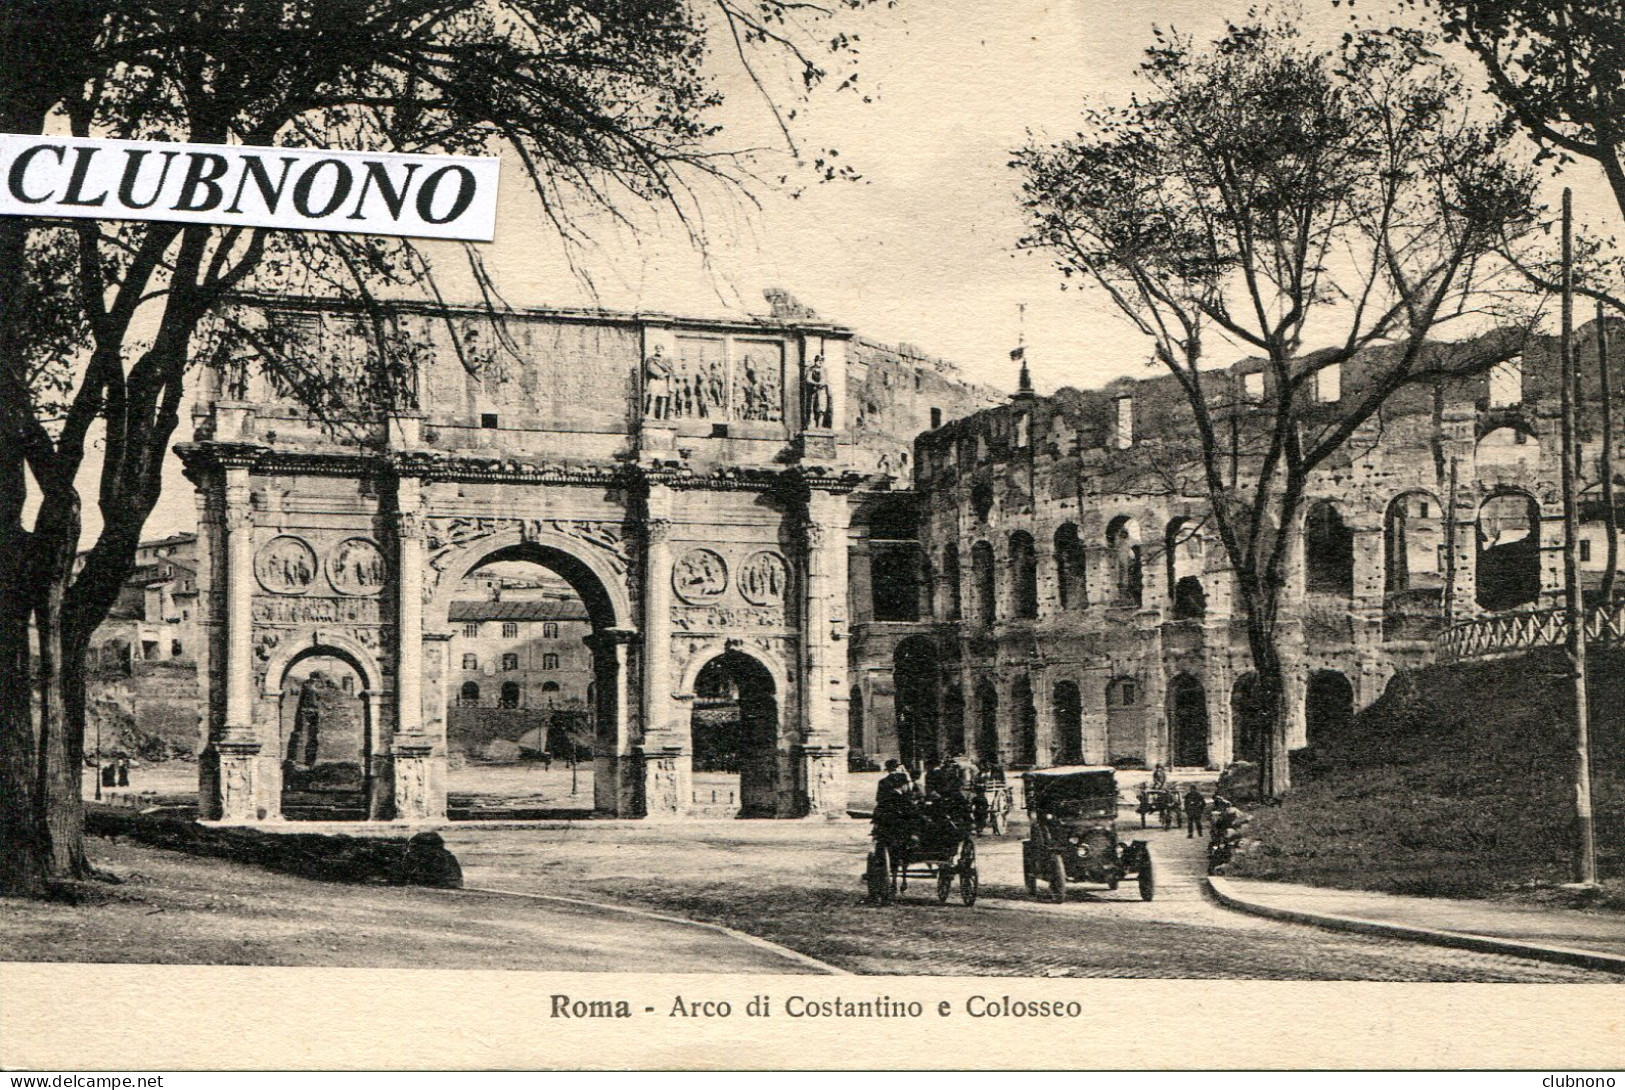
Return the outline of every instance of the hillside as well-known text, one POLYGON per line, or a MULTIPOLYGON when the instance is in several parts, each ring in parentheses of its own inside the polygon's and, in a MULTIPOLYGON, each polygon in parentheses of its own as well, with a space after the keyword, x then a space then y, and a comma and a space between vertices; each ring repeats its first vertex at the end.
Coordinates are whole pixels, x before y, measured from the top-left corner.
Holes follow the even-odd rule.
MULTIPOLYGON (((1520 659, 1427 669, 1396 678, 1381 699, 1357 715, 1342 734, 1294 756, 1294 791, 1280 807, 1259 808, 1245 832, 1251 843, 1225 872, 1237 876, 1420 895, 1560 900, 1556 886, 1570 879, 1572 834, 1572 697, 1560 653, 1548 651, 1520 659)), ((1605 892, 1586 903, 1625 910, 1625 851, 1625 653, 1617 649, 1591 655, 1590 687, 1597 845, 1605 892)))

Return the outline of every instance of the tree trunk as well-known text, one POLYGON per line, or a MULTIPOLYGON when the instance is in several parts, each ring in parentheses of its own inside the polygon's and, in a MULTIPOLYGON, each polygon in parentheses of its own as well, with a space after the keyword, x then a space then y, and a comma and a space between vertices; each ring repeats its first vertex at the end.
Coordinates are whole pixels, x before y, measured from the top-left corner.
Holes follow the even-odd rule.
POLYGON ((34 613, 39 651, 39 773, 38 804, 42 807, 41 826, 46 836, 53 878, 79 880, 90 872, 84 853, 82 653, 75 654, 75 641, 69 638, 64 613, 80 533, 80 506, 76 488, 59 485, 46 490, 33 534, 33 584, 36 601, 34 613), (69 674, 79 678, 82 693, 76 703, 69 695, 69 674))
POLYGON ((38 825, 40 813, 37 788, 38 748, 29 683, 32 674, 26 604, 19 610, 19 584, 15 577, 21 555, 0 542, 0 895, 39 897, 46 891, 51 857, 38 825))
POLYGON ((1265 801, 1275 801, 1290 792, 1289 733, 1290 722, 1285 694, 1285 677, 1273 628, 1249 616, 1248 625, 1249 646, 1257 679, 1255 693, 1257 711, 1265 727, 1260 765, 1260 796, 1265 801))

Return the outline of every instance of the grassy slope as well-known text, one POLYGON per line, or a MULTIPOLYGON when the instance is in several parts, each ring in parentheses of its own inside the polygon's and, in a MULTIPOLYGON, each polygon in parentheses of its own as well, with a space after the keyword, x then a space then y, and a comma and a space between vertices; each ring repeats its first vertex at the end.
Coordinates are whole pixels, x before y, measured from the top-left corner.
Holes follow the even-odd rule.
MULTIPOLYGON (((1572 846, 1572 694, 1560 654, 1547 652, 1521 659, 1423 670, 1392 683, 1382 698, 1355 717, 1347 732, 1294 757, 1295 791, 1282 806, 1258 810, 1245 835, 1258 839, 1227 870, 1231 875, 1421 895, 1537 899, 1570 876, 1572 846)), ((1625 909, 1625 651, 1592 654, 1589 691, 1599 867, 1607 892, 1592 902, 1625 909)))

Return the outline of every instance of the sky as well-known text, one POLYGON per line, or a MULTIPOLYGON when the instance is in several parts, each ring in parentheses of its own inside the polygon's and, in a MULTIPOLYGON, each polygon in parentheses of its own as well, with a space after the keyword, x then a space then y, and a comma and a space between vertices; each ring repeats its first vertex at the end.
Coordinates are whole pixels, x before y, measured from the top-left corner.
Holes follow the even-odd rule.
MULTIPOLYGON (((1135 69, 1156 25, 1207 40, 1246 14, 1246 4, 1219 0, 1142 0, 1129 4, 1089 0, 900 0, 847 20, 860 36, 860 83, 868 96, 817 92, 801 111, 793 132, 805 149, 834 146, 862 180, 753 191, 754 202, 724 198, 704 206, 709 243, 702 256, 670 219, 633 239, 605 225, 594 229, 592 246, 569 260, 511 163, 505 163, 496 239, 482 253, 507 301, 520 306, 577 306, 701 315, 765 312, 762 288, 781 287, 825 317, 887 343, 906 342, 959 364, 965 378, 1011 390, 1016 380, 1008 354, 1021 337, 1040 393, 1065 385, 1091 387, 1148 369, 1146 344, 1094 294, 1067 289, 1046 256, 1016 250, 1024 225, 1010 153, 1031 139, 1054 140, 1073 134, 1084 101, 1122 102, 1136 85, 1135 69)), ((729 99, 717 115, 729 148, 772 139, 770 119, 739 71, 722 66, 716 74, 729 99)), ((172 463, 162 504, 149 523, 148 538, 193 526, 192 490, 172 463)), ((1581 210, 1616 222, 1618 215, 1591 163, 1570 170, 1581 210)), ((1302 0, 1302 17, 1328 35, 1347 25, 1347 9, 1325 0, 1302 0)), ((455 247, 446 247, 442 287, 451 298, 471 298, 455 247)), ((85 479, 87 543, 98 528, 93 478, 85 479)), ((176 441, 191 437, 188 420, 176 441)), ((1223 363, 1222 346, 1209 353, 1223 363)))

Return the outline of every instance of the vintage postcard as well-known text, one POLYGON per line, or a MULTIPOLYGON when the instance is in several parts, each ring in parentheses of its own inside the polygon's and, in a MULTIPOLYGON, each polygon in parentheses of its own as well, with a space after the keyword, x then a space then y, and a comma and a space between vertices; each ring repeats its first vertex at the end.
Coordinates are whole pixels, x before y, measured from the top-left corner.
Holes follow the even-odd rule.
POLYGON ((0 1067, 33 1070, 736 1068, 1593 1069, 1625 1065, 1625 593, 1619 575, 1625 279, 1613 241, 1625 223, 1625 10, 1552 1, 1251 7, 1240 2, 650 0, 640 3, 179 0, 154 5, 8 3, 0 20, 0 1067))

